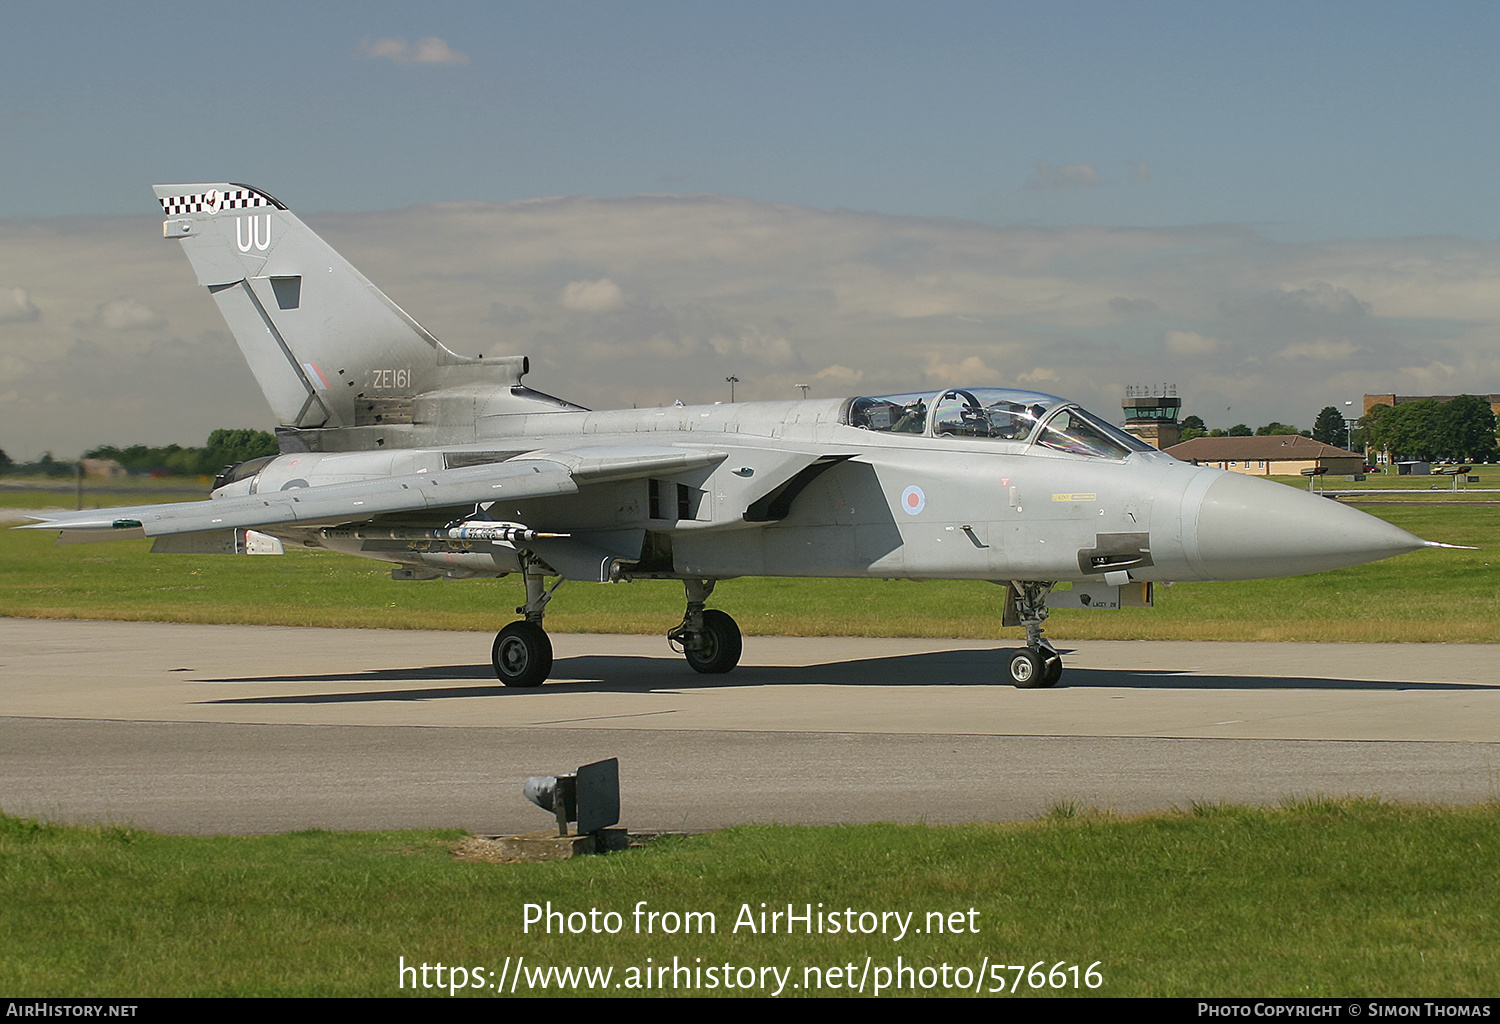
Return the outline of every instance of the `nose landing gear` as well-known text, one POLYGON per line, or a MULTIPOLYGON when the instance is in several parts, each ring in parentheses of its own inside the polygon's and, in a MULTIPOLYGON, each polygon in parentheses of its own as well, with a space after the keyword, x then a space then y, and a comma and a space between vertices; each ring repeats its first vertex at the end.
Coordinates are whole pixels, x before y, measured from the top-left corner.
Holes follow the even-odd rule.
POLYGON ((1026 629, 1027 647, 1010 652, 1006 664, 1006 675, 1009 682, 1020 688, 1045 688, 1055 686, 1062 676, 1063 666, 1061 656, 1043 636, 1042 622, 1048 617, 1046 598, 1054 584, 1050 582, 1026 581, 1011 581, 1003 625, 1022 625, 1026 629))

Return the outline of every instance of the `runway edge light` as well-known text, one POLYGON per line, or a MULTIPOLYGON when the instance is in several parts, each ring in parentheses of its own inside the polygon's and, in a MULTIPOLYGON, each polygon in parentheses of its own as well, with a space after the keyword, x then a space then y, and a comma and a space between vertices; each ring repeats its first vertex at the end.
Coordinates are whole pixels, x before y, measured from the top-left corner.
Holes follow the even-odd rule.
POLYGON ((530 776, 523 785, 523 793, 528 801, 556 816, 560 837, 568 836, 568 822, 576 822, 578 836, 594 835, 598 850, 623 847, 627 838, 623 830, 610 828, 618 823, 620 812, 618 759, 612 758, 579 767, 576 772, 554 776, 530 776))

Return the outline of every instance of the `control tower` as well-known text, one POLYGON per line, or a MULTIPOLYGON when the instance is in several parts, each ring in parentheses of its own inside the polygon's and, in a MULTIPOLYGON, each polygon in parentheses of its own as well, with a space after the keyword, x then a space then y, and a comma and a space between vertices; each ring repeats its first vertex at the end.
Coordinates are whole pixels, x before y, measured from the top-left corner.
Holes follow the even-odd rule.
POLYGON ((1126 386, 1126 394, 1122 402, 1126 418, 1124 429, 1137 438, 1161 450, 1178 443, 1180 436, 1178 417, 1182 404, 1177 392, 1177 384, 1135 384, 1126 386))

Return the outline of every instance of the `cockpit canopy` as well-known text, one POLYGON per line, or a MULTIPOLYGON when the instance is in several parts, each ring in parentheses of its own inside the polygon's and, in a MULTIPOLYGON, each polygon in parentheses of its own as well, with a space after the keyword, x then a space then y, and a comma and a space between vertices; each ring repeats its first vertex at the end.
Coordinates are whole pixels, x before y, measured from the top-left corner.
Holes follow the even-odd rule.
POLYGON ((1131 453, 1156 450, 1067 400, 1040 393, 1000 388, 969 388, 941 391, 852 398, 844 413, 846 424, 874 431, 930 436, 964 438, 1037 445, 1072 454, 1121 460, 1131 453))

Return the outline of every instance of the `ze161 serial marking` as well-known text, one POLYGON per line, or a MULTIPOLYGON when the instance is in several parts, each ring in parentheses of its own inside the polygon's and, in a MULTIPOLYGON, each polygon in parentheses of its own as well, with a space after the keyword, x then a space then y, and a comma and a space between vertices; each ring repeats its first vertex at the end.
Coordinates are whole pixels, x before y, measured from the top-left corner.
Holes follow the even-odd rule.
POLYGON ((411 370, 404 368, 400 369, 384 368, 371 370, 369 387, 374 388, 395 390, 409 388, 411 381, 411 370))

